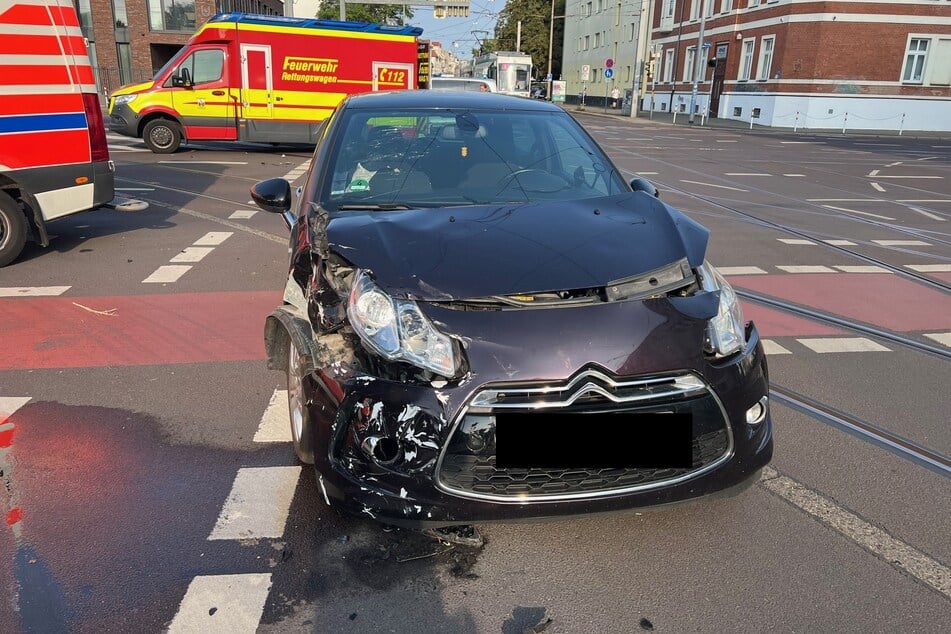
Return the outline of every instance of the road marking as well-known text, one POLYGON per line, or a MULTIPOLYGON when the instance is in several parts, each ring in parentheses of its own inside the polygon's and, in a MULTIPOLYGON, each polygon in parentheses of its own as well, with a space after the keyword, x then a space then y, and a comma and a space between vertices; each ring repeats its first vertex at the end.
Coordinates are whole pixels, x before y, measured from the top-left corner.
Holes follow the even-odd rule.
POLYGON ((739 141, 735 140, 716 140, 717 143, 736 143, 739 141))
POLYGON ((836 271, 828 267, 819 265, 781 265, 776 267, 788 273, 835 273, 836 271))
POLYGON ((115 191, 155 191, 155 189, 153 188, 125 187, 125 188, 118 187, 114 187, 115 191))
POLYGON ((637 174, 642 175, 657 175, 660 173, 656 172, 637 172, 637 174))
POLYGON ((762 177, 766 177, 771 176, 771 174, 765 173, 725 173, 725 175, 730 176, 741 176, 762 177))
POLYGON ((943 176, 931 175, 895 175, 891 176, 887 175, 881 175, 877 178, 902 179, 943 179, 943 176))
POLYGON ((159 267, 152 274, 142 281, 142 283, 171 283, 176 281, 185 273, 193 267, 186 265, 164 265, 159 267))
POLYGON ((271 575, 267 573, 248 573, 230 575, 196 576, 191 582, 175 616, 168 629, 169 634, 192 634, 198 632, 221 632, 253 634, 258 629, 271 586, 271 575))
POLYGON ((946 221, 946 218, 933 214, 919 208, 913 206, 909 206, 908 208, 924 216, 937 221, 946 221))
POLYGON ((229 219, 249 219, 259 211, 252 209, 240 209, 233 212, 229 217, 229 219))
POLYGON ((822 205, 824 208, 862 215, 886 220, 895 220, 895 218, 890 217, 872 213, 860 211, 828 205, 822 205))
POLYGON ((709 183, 700 182, 689 180, 681 180, 680 182, 700 185, 718 188, 741 192, 748 192, 749 190, 727 186, 720 185, 709 183))
POLYGON ((252 442, 262 443, 269 442, 292 442, 289 420, 288 395, 286 390, 275 390, 263 415, 252 442))
POLYGON ((933 246, 929 243, 918 240, 872 240, 872 242, 881 246, 933 246))
POLYGON ((951 264, 929 264, 925 265, 906 265, 906 268, 919 272, 927 273, 942 272, 951 272, 951 264))
POLYGON ((896 161, 885 166, 888 167, 894 167, 902 164, 904 162, 900 161, 896 161))
POLYGON ((772 340, 766 339, 761 340, 764 348, 764 352, 768 355, 793 354, 789 350, 772 340))
POLYGON ((872 187, 877 191, 882 193, 886 192, 885 188, 880 185, 879 183, 875 182, 870 182, 871 187, 872 187))
POLYGON ((0 424, 2 424, 19 409, 31 400, 31 397, 0 397, 0 424))
POLYGON ((208 232, 201 238, 200 238, 193 243, 194 246, 217 246, 221 244, 233 234, 233 232, 208 232))
POLYGON ((871 352, 890 352, 889 349, 869 339, 862 337, 848 338, 850 337, 842 337, 840 338, 798 338, 797 341, 817 353, 871 352))
MULTIPOLYGON (((944 333, 926 333, 924 336, 929 338, 948 347, 951 347, 951 332, 946 332, 944 333)), ((0 399, 0 412, 2 412, 2 399, 0 399)))
POLYGON ((779 143, 784 144, 825 144, 825 142, 819 141, 782 141, 779 143))
POLYGON ((810 240, 802 239, 778 238, 777 240, 786 244, 791 245, 814 245, 817 243, 810 240))
POLYGON ((717 270, 723 275, 743 275, 766 274, 766 271, 756 266, 737 266, 733 267, 717 267, 717 270))
MULTIPOLYGON (((898 199, 897 202, 925 203, 951 203, 951 198, 947 198, 943 199, 898 199)), ((892 202, 890 201, 875 201, 878 202, 892 202)))
POLYGON ((788 174, 783 174, 783 176, 788 177, 805 177, 805 174, 802 174, 790 173, 788 174))
POLYGON ((869 172, 868 177, 874 177, 878 175, 880 171, 881 170, 876 169, 869 172))
POLYGON ((821 198, 819 199, 805 199, 809 202, 890 202, 892 201, 887 201, 865 198, 821 198))
POLYGON ((947 597, 951 597, 951 570, 925 554, 881 529, 869 523, 815 491, 792 479, 780 474, 773 468, 765 467, 759 483, 769 491, 785 500, 888 563, 903 570, 947 597))
POLYGON ((148 148, 130 147, 132 146, 118 145, 108 144, 109 152, 149 152, 148 148))
POLYGON ((308 160, 299 165, 286 174, 283 178, 288 181, 292 182, 302 175, 303 173, 307 171, 311 163, 311 159, 308 160))
POLYGON ((196 247, 192 246, 184 249, 177 255, 170 260, 170 262, 177 263, 192 263, 201 261, 201 260, 215 249, 212 247, 196 247))
POLYGON ((855 142, 855 145, 868 146, 898 147, 901 144, 889 143, 865 142, 855 142))
POLYGON ((208 540, 236 540, 243 539, 276 538, 283 536, 289 511, 301 472, 301 466, 245 468, 239 469, 230 493, 208 540))
POLYGON ((835 268, 847 273, 890 273, 892 272, 880 266, 870 265, 836 265, 835 268))
POLYGON ((184 160, 161 160, 157 163, 166 164, 195 164, 218 165, 247 165, 247 162, 237 161, 202 161, 198 160, 194 161, 184 160))
POLYGON ((824 243, 835 246, 857 246, 856 243, 848 240, 840 239, 831 239, 827 240, 823 240, 824 243))
POLYGON ((52 296, 57 296, 61 295, 71 288, 70 286, 49 286, 47 287, 0 287, 0 297, 29 297, 52 296))

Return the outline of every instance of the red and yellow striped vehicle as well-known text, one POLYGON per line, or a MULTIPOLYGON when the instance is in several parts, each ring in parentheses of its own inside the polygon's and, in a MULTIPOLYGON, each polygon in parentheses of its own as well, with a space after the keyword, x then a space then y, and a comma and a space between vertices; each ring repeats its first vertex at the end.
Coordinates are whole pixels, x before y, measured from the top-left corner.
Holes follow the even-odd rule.
POLYGON ((121 88, 110 95, 110 130, 129 136, 142 138, 154 153, 173 153, 184 140, 234 140, 279 143, 313 143, 321 121, 349 94, 383 90, 415 89, 420 86, 420 66, 428 73, 428 56, 419 54, 421 28, 235 13, 216 15, 206 22, 180 51, 150 81, 121 88))

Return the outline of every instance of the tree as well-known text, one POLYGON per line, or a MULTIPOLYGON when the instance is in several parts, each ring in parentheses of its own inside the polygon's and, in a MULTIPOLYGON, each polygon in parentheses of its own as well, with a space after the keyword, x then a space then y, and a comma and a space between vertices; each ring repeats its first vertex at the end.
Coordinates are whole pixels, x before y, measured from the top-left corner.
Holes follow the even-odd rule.
MULTIPOLYGON (((404 17, 413 18, 413 13, 409 6, 405 6, 405 15, 402 6, 396 5, 352 4, 348 2, 346 6, 346 17, 347 21, 402 25, 404 25, 404 17)), ((332 0, 321 2, 316 18, 322 19, 339 20, 340 16, 339 2, 332 0)))
MULTIPOLYGON (((521 51, 531 55, 537 78, 543 80, 548 67, 549 42, 551 18, 551 0, 509 0, 499 15, 495 30, 492 50, 515 51, 519 21, 521 21, 521 51)), ((554 77, 560 77, 564 32, 564 18, 557 17, 565 14, 565 0, 554 0, 555 19, 552 52, 552 72, 554 77)))

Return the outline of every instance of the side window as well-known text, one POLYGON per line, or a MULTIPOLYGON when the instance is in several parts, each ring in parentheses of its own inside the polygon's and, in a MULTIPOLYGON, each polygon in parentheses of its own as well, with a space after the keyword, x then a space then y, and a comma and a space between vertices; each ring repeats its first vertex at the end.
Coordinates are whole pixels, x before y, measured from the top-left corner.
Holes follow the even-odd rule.
POLYGON ((221 79, 224 60, 223 51, 215 49, 209 50, 200 50, 195 52, 192 56, 194 59, 194 69, 192 73, 192 79, 195 84, 207 83, 221 79))

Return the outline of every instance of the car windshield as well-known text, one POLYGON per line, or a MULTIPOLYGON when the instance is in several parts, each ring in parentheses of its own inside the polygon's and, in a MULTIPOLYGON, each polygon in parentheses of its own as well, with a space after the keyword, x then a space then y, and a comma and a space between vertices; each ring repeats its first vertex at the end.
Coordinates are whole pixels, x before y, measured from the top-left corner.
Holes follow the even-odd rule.
POLYGON ((344 110, 341 130, 334 141, 319 202, 327 210, 392 209, 593 198, 625 192, 625 185, 608 159, 572 118, 563 112, 520 110, 428 109, 379 112, 361 109, 344 110))

